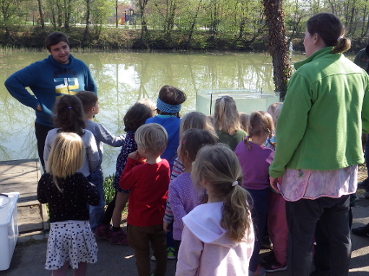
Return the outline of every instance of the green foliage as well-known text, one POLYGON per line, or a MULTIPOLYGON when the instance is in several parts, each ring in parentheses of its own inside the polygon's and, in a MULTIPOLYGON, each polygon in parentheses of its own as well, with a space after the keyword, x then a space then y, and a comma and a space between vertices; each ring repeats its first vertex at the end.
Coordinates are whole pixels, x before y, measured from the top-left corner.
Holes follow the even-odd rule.
POLYGON ((113 199, 116 191, 113 186, 114 178, 115 177, 111 175, 111 176, 106 177, 104 181, 103 188, 104 188, 105 198, 106 204, 110 203, 113 199))

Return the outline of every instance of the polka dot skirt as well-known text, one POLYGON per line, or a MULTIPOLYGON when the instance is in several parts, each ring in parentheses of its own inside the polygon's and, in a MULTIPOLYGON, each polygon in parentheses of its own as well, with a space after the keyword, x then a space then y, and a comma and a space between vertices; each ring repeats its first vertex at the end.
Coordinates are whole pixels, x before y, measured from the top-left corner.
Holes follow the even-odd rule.
POLYGON ((64 221, 62 222, 58 222, 50 223, 50 230, 47 248, 45 268, 49 270, 55 270, 61 268, 67 260, 70 264, 73 269, 77 269, 79 262, 95 263, 97 260, 97 246, 95 238, 90 227, 89 221, 64 221))

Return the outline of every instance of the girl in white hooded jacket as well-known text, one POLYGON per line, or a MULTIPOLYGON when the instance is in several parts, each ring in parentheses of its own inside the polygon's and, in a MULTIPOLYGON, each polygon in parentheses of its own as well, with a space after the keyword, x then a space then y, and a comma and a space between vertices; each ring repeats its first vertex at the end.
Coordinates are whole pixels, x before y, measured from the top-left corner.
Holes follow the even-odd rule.
POLYGON ((206 189, 207 193, 205 200, 206 204, 199 205, 183 218, 184 228, 182 236, 182 241, 179 251, 176 273, 177 276, 194 275, 198 276, 235 275, 239 276, 248 275, 248 264, 253 251, 254 239, 253 225, 250 215, 250 210, 247 200, 248 196, 247 191, 240 186, 242 182, 242 171, 237 157, 232 150, 221 144, 212 146, 208 145, 203 147, 198 153, 192 169, 191 177, 194 184, 206 189))

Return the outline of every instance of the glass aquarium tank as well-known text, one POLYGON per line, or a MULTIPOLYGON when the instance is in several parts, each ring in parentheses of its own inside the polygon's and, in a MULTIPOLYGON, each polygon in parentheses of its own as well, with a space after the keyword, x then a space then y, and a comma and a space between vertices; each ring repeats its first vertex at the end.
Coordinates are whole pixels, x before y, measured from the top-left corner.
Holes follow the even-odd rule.
POLYGON ((213 115, 214 111, 215 101, 219 98, 223 96, 228 96, 232 97, 235 101, 239 112, 244 112, 248 114, 254 111, 266 111, 270 104, 281 101, 279 99, 279 92, 265 93, 259 90, 254 90, 246 89, 244 90, 201 90, 197 91, 196 98, 196 110, 203 113, 207 115, 213 115))

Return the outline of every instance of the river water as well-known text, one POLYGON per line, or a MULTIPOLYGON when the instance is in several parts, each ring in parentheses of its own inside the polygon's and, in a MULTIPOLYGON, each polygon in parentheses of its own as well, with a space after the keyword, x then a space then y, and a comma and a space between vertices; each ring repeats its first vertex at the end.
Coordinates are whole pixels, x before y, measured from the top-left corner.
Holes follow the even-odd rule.
MULTIPOLYGON (((166 84, 177 87, 187 94, 187 101, 183 104, 182 115, 190 111, 197 110, 206 114, 210 113, 211 101, 224 94, 228 94, 236 98, 239 111, 250 112, 254 110, 265 110, 269 104, 278 100, 274 92, 271 58, 268 54, 258 53, 153 53, 131 52, 108 53, 92 52, 76 52, 72 55, 82 60, 89 66, 97 84, 100 108, 100 113, 96 116, 96 120, 101 123, 114 134, 118 135, 122 134, 124 128, 122 120, 127 109, 139 99, 146 97, 156 101, 158 91, 160 87, 166 84)), ((22 105, 9 94, 3 84, 6 78, 14 72, 34 62, 47 57, 47 52, 6 51, 0 49, 0 81, 1 85, 0 94, 1 115, 0 126, 0 161, 19 159, 37 158, 36 142, 34 134, 34 111, 22 105)), ((120 149, 105 145, 103 167, 105 176, 113 174, 115 170, 115 161, 120 149)), ((304 56, 298 55, 293 57, 293 61, 302 60, 304 56)))

